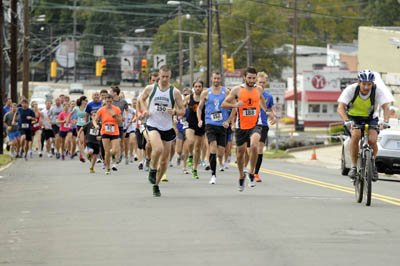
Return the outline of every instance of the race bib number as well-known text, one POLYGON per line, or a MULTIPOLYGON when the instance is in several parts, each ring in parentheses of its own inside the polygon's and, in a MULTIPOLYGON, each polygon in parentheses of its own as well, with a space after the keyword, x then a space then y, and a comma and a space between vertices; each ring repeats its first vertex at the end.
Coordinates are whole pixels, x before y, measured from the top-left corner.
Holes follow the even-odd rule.
POLYGON ((105 131, 111 133, 113 133, 115 130, 115 126, 113 125, 105 125, 105 131))
POLYGON ((185 129, 189 127, 189 125, 187 121, 183 121, 182 123, 183 129, 185 129))
POLYGON ((64 123, 64 127, 66 128, 70 128, 71 126, 71 124, 69 123, 64 123))
POLYGON ((21 126, 22 129, 26 129, 29 128, 29 123, 22 123, 21 126))
POLYGON ((216 122, 218 121, 222 121, 223 119, 223 117, 222 112, 213 112, 215 113, 211 113, 211 117, 212 121, 216 122))
POLYGON ((167 106, 165 105, 160 104, 156 104, 155 108, 156 106, 156 111, 159 112, 166 112, 167 108, 167 106))
POLYGON ((256 109, 254 108, 249 108, 247 109, 243 109, 243 116, 255 116, 256 114, 256 109))
POLYGON ((89 133, 89 134, 93 136, 97 136, 99 134, 99 130, 95 128, 90 128, 89 133))

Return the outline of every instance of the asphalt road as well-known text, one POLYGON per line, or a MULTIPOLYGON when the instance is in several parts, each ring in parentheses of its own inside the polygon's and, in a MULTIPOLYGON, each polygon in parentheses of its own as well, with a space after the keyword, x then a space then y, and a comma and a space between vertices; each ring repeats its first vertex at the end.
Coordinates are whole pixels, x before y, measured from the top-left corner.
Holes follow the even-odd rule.
POLYGON ((0 265, 147 265, 151 266, 158 265, 227 265, 231 266, 264 265, 398 265, 400 256, 400 184, 379 182, 374 184, 374 197, 371 208, 355 202, 351 184, 346 177, 340 176, 337 169, 274 160, 265 162, 262 171, 263 182, 242 192, 237 191, 237 169, 233 166, 227 171, 218 173, 217 185, 208 185, 209 173, 201 169, 199 180, 194 180, 176 167, 168 168, 169 183, 161 183, 162 198, 153 198, 151 185, 147 182, 147 173, 137 170, 137 164, 120 166, 119 171, 106 176, 100 166, 96 167, 97 174, 89 174, 88 165, 77 161, 36 158, 27 162, 19 160, 0 174, 0 265))

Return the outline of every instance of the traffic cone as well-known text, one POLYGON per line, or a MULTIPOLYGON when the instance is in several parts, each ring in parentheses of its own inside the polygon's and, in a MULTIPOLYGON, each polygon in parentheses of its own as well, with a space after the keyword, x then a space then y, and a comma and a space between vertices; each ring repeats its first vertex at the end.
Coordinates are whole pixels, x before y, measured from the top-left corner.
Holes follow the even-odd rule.
POLYGON ((314 147, 313 145, 312 150, 313 151, 311 156, 311 160, 317 160, 316 149, 315 145, 314 147))

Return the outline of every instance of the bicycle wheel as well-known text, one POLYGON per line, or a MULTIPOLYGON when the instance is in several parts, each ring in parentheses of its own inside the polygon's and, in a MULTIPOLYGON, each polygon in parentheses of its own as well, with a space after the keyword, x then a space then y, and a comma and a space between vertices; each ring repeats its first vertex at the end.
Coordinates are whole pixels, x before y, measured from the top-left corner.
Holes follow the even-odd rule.
POLYGON ((361 162, 358 163, 358 166, 360 170, 357 174, 354 181, 355 191, 356 202, 361 203, 363 198, 364 181, 363 177, 363 173, 365 168, 364 163, 364 159, 360 158, 361 162))
POLYGON ((372 155, 371 151, 367 151, 366 153, 365 170, 364 177, 363 175, 364 181, 365 196, 366 202, 366 206, 370 206, 371 205, 372 187, 373 166, 372 163, 372 155))

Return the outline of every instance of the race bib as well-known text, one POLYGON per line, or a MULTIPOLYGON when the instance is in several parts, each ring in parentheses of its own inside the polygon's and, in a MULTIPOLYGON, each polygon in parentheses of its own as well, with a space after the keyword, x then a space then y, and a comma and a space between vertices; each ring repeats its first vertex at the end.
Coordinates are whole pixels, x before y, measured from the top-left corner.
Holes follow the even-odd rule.
POLYGON ((157 104, 155 104, 156 110, 158 112, 166 112, 167 108, 167 105, 157 104))
POLYGON ((189 127, 189 125, 187 121, 182 121, 183 130, 184 129, 185 129, 189 127))
POLYGON ((70 128, 71 126, 71 124, 69 123, 64 123, 64 127, 66 128, 70 128))
POLYGON ((211 120, 215 122, 220 121, 224 120, 223 119, 223 117, 222 112, 213 112, 215 113, 211 113, 211 120))
POLYGON ((105 125, 105 132, 112 133, 115 131, 115 126, 113 125, 105 125))
POLYGON ((93 136, 97 136, 99 134, 99 130, 95 128, 90 128, 89 133, 89 134, 93 136))
POLYGON ((246 109, 243 109, 243 116, 255 116, 256 114, 256 108, 250 108, 246 109))
POLYGON ((32 126, 36 128, 40 127, 40 124, 39 123, 36 123, 32 126))
POLYGON ((22 129, 26 129, 29 128, 29 123, 22 123, 21 126, 22 129))

